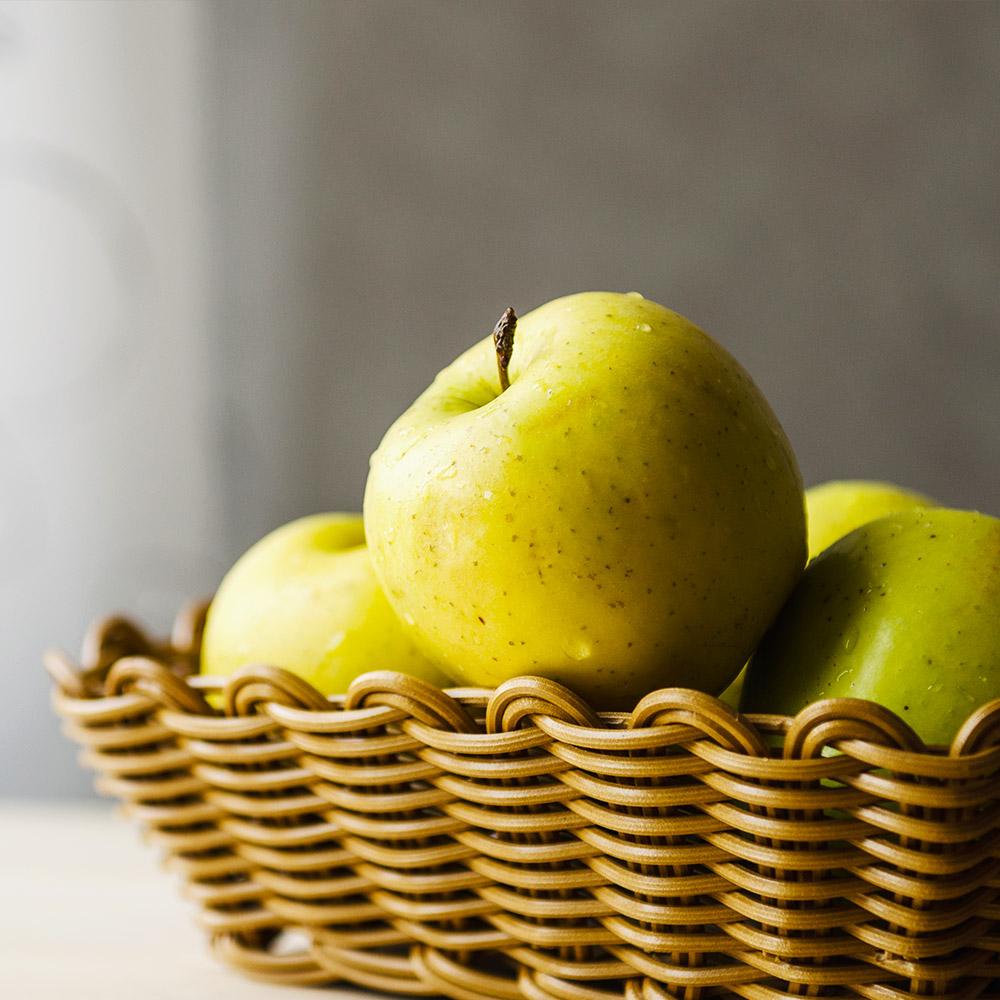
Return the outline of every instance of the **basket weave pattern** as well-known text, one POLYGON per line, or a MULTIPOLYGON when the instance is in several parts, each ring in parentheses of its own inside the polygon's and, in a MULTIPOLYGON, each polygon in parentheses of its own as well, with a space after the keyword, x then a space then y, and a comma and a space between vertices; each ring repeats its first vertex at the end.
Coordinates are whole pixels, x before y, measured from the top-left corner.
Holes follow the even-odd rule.
POLYGON ((869 703, 843 699, 815 704, 795 717, 738 717, 713 697, 675 688, 647 695, 630 715, 598 715, 561 685, 531 677, 509 682, 493 692, 468 689, 445 692, 401 675, 378 671, 358 679, 345 697, 327 699, 293 675, 268 667, 241 671, 221 692, 225 715, 205 701, 206 680, 195 676, 205 605, 181 614, 169 643, 157 643, 125 619, 109 619, 90 632, 81 666, 51 654, 55 706, 102 792, 119 798, 182 877, 218 956, 246 973, 284 983, 350 982, 389 992, 480 1000, 643 1000, 735 994, 755 1000, 794 996, 858 996, 886 1000, 932 995, 953 998, 996 996, 1000 969, 1000 701, 971 716, 948 752, 927 750, 900 718, 869 703))

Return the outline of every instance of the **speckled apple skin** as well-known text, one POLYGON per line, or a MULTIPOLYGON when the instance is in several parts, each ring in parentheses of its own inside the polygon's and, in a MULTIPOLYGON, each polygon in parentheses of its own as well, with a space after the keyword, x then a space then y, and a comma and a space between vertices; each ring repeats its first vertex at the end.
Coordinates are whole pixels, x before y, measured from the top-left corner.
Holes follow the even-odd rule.
POLYGON ((982 514, 942 509, 910 509, 870 522, 832 545, 810 564, 798 586, 750 664, 742 697, 741 710, 794 714, 812 701, 832 697, 854 697, 874 700, 896 712, 929 744, 948 744, 972 710, 1000 695, 1000 520, 982 514))
POLYGON ((833 543, 864 524, 897 511, 919 507, 934 506, 935 502, 925 495, 885 482, 862 480, 840 480, 819 484, 806 490, 807 540, 810 558, 814 558, 833 543))
POLYGON ((394 614, 375 577, 365 542, 361 516, 353 514, 317 514, 288 523, 261 539, 236 562, 223 581, 209 609, 202 649, 201 672, 223 677, 248 664, 268 664, 282 667, 304 678, 324 694, 343 693, 355 677, 370 670, 390 669, 417 676, 447 687, 448 677, 418 650, 394 614))
MULTIPOLYGON (((935 502, 923 495, 889 483, 864 480, 828 481, 805 490, 808 553, 811 560, 833 543, 863 524, 894 512, 921 506, 933 506, 935 502)), ((746 673, 744 669, 718 697, 733 708, 739 708, 746 673)))
POLYGON ((647 691, 675 684, 717 693, 734 677, 791 590, 807 557, 802 482, 791 447, 770 407, 745 371, 722 347, 678 314, 632 293, 583 293, 554 300, 518 321, 508 390, 500 394, 493 341, 486 337, 445 369, 387 433, 371 462, 364 506, 366 533, 377 573, 393 606, 424 650, 464 683, 492 686, 516 675, 540 674, 570 685, 600 708, 630 707, 647 691))

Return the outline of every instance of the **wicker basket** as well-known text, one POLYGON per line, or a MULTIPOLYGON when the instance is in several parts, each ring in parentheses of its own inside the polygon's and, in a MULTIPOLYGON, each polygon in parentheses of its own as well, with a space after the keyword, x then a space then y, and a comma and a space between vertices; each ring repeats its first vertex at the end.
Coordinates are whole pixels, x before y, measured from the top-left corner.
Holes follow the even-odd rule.
POLYGON ((157 643, 123 618, 104 621, 89 634, 81 668, 57 653, 46 660, 56 682, 55 706, 102 792, 118 797, 184 880, 217 955, 245 973, 283 983, 349 982, 393 993, 473 999, 592 1000, 738 995, 749 998, 827 996, 968 998, 1000 995, 1000 700, 971 716, 948 751, 926 749, 901 719, 871 703, 846 699, 817 703, 795 717, 738 717, 713 697, 677 688, 652 692, 628 715, 597 714, 564 687, 535 677, 511 681, 494 691, 440 690, 398 674, 378 671, 358 679, 345 697, 326 699, 297 677, 273 668, 246 669, 223 689, 224 715, 205 701, 206 679, 195 676, 205 605, 180 615, 170 643, 157 643))

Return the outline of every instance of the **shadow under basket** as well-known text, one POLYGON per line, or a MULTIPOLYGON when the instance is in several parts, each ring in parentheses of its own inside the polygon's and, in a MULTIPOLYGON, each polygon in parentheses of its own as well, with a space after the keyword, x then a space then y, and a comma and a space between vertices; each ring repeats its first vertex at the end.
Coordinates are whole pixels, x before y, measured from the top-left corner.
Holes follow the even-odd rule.
POLYGON ((158 642, 121 617, 92 628, 79 667, 61 654, 48 655, 56 709, 103 793, 117 797, 182 878, 218 957, 246 974, 280 983, 352 983, 386 992, 471 999, 590 1000, 737 995, 760 1000, 781 997, 1000 997, 1000 700, 976 710, 948 748, 926 748, 902 720, 873 703, 841 698, 811 705, 796 717, 738 716, 714 697, 680 688, 652 692, 629 714, 597 713, 562 685, 536 678, 517 678, 495 690, 439 689, 393 672, 374 672, 357 679, 345 696, 326 698, 298 677, 270 667, 247 668, 222 687, 196 673, 206 604, 182 613, 168 642, 158 642))

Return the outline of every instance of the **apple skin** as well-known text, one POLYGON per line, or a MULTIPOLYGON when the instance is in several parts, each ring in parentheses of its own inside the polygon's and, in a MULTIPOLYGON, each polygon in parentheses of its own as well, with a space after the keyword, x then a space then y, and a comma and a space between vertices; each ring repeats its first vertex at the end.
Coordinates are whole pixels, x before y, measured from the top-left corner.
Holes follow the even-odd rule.
POLYGON ((717 696, 720 700, 735 710, 739 710, 743 692, 746 677, 747 667, 745 666, 737 676, 722 693, 717 696))
POLYGON ((206 674, 225 677, 246 664, 267 664, 282 667, 306 679, 323 694, 343 693, 355 677, 370 670, 391 669, 422 678, 441 686, 450 685, 446 675, 417 650, 389 606, 372 570, 360 516, 349 514, 316 514, 285 524, 256 543, 236 562, 223 581, 209 609, 202 647, 201 671, 206 674))
POLYGON ((809 557, 814 558, 837 540, 864 524, 897 511, 918 507, 934 506, 935 502, 925 495, 885 482, 861 480, 838 480, 817 485, 805 490, 809 557))
POLYGON ((809 565, 794 593, 752 659, 745 682, 741 711, 794 715, 810 702, 829 697, 856 697, 878 702, 901 716, 928 744, 948 744, 971 711, 1000 694, 1000 520, 981 514, 933 507, 898 512, 864 525, 832 545, 809 565))
MULTIPOLYGON (((934 506, 934 501, 923 495, 886 482, 859 480, 829 481, 807 489, 805 493, 808 553, 811 560, 833 543, 863 524, 894 512, 920 506, 934 506)), ((733 708, 739 708, 746 672, 745 668, 718 698, 733 708)))
POLYGON ((600 709, 627 708, 651 689, 677 685, 718 693, 736 675, 800 575, 806 556, 803 487, 792 449, 770 407, 744 370, 722 347, 679 315, 638 295, 594 292, 554 300, 518 321, 508 390, 500 394, 494 344, 488 336, 447 367, 389 430, 372 458, 364 505, 366 530, 374 565, 390 602, 422 648, 462 682, 490 687, 517 675, 542 675, 567 684, 600 709))

